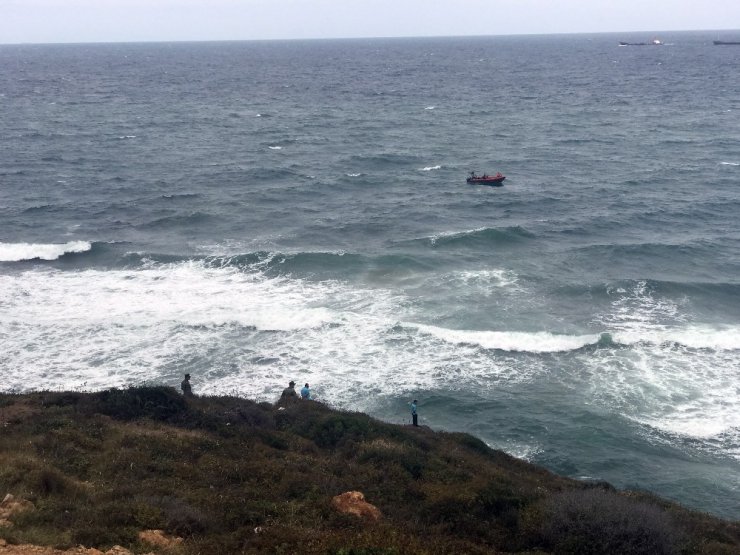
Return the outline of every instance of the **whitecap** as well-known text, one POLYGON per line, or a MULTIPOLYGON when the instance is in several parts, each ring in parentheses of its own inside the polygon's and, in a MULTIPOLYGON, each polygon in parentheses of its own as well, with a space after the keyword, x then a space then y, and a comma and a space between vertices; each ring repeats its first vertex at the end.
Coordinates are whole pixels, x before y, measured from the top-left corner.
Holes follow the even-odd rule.
POLYGON ((537 353, 565 352, 579 349, 587 345, 596 343, 599 339, 600 335, 561 335, 548 332, 481 331, 473 330, 456 330, 427 325, 408 323, 408 326, 414 327, 423 333, 429 334, 446 342, 457 344, 477 345, 485 349, 495 349, 507 351, 537 353))
POLYGON ((494 269, 492 270, 462 271, 454 275, 454 279, 458 280, 466 287, 476 286, 491 291, 490 287, 500 287, 504 288, 512 286, 516 284, 518 280, 517 274, 511 270, 501 269, 494 269))
POLYGON ((89 251, 92 243, 84 241, 73 241, 62 244, 43 244, 21 243, 0 243, 0 262, 14 262, 18 261, 39 259, 44 260, 55 260, 67 253, 77 253, 89 251))
POLYGON ((500 444, 485 442, 488 447, 492 449, 500 449, 517 458, 530 462, 534 460, 539 455, 543 453, 543 448, 539 445, 532 445, 508 441, 500 444))
POLYGON ((435 108, 435 106, 429 106, 425 107, 425 110, 434 110, 435 108))
POLYGON ((268 146, 269 149, 274 150, 282 150, 283 147, 279 146, 268 146))
POLYGON ((346 176, 351 177, 358 177, 362 175, 362 173, 347 173, 346 176))
POLYGON ((476 234, 485 230, 485 227, 480 227, 478 228, 461 231, 453 231, 441 232, 427 237, 432 245, 436 245, 437 241, 444 238, 458 238, 476 234))
POLYGON ((732 162, 720 162, 720 165, 735 166, 740 166, 740 163, 732 162))
POLYGON ((732 429, 738 425, 737 418, 728 420, 727 415, 711 414, 706 414, 706 410, 712 410, 707 406, 698 403, 694 407, 682 407, 666 416, 658 417, 638 417, 632 419, 640 423, 674 435, 703 439, 715 438, 732 429))
POLYGON ((430 171, 440 169, 443 167, 441 165, 437 165, 435 166, 429 166, 422 168, 419 169, 419 171, 430 171))
POLYGON ((615 343, 626 345, 639 345, 637 344, 660 346, 678 345, 692 349, 709 349, 717 351, 727 351, 740 350, 740 328, 735 327, 717 328, 709 326, 695 325, 680 327, 671 327, 654 325, 640 329, 615 332, 611 335, 615 343))
POLYGON ((608 313, 602 315, 596 320, 607 329, 617 344, 632 346, 638 345, 667 346, 676 345, 691 349, 710 349, 720 351, 740 350, 740 326, 719 326, 690 321, 688 316, 683 312, 681 303, 655 294, 645 281, 639 281, 630 289, 619 287, 608 292, 618 296, 612 303, 608 313))

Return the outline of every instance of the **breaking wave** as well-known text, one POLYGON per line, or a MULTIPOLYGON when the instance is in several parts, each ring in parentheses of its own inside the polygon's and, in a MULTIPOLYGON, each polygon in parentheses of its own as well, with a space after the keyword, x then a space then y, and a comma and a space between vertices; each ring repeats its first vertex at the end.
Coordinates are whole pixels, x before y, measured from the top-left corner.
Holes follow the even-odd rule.
POLYGON ((0 243, 0 262, 16 262, 30 260, 56 260, 68 253, 81 253, 91 250, 92 244, 86 241, 74 241, 61 244, 8 243, 0 243))
POLYGON ((468 330, 455 330, 426 325, 409 323, 404 325, 416 328, 421 332, 435 337, 449 343, 476 345, 486 349, 521 352, 538 353, 565 352, 580 349, 588 345, 597 345, 600 339, 599 334, 587 335, 561 335, 545 332, 482 331, 468 330))
POLYGON ((404 325, 447 342, 455 344, 475 345, 485 349, 533 353, 550 353, 576 351, 585 348, 609 348, 646 347, 672 347, 698 350, 727 351, 740 350, 740 328, 718 329, 696 326, 681 329, 647 332, 606 332, 591 334, 575 335, 559 334, 545 331, 535 332, 471 330, 456 330, 421 324, 408 323, 404 325))

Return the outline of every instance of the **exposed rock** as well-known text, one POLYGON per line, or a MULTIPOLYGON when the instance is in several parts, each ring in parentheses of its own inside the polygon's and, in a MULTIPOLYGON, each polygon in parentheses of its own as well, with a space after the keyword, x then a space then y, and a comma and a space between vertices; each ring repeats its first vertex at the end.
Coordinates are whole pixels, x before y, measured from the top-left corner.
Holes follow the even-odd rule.
POLYGON ((132 552, 122 546, 116 545, 112 547, 112 548, 105 552, 105 555, 133 555, 132 552))
POLYGON ((162 530, 146 530, 139 532, 138 537, 143 542, 159 548, 167 549, 171 549, 178 546, 183 543, 183 538, 169 535, 162 530))
POLYGON ((12 494, 8 493, 0 504, 0 527, 8 527, 13 525, 10 519, 12 515, 28 510, 34 509, 35 507, 32 502, 21 498, 15 498, 12 494))
POLYGON ((350 491, 333 497, 331 503, 334 508, 341 513, 354 515, 361 518, 374 521, 379 520, 382 516, 381 511, 373 505, 365 501, 364 495, 360 492, 356 491, 350 491))

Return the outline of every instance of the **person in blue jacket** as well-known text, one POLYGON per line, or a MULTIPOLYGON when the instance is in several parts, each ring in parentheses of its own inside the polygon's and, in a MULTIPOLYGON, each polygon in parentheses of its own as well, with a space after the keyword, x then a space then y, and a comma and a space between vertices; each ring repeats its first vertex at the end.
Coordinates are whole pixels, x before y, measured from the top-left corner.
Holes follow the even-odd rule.
POLYGON ((302 399, 305 400, 310 400, 311 396, 310 387, 309 388, 309 383, 305 383, 304 387, 301 389, 300 394, 302 399))
POLYGON ((413 426, 418 426, 417 413, 417 401, 415 398, 410 404, 412 418, 413 426))

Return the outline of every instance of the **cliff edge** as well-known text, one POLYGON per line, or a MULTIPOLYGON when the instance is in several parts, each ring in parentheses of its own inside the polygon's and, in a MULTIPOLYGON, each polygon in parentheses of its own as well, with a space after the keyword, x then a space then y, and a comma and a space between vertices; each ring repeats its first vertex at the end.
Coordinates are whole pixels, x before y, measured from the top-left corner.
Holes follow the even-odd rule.
POLYGON ((644 492, 619 491, 606 483, 586 483, 568 479, 490 448, 473 436, 384 423, 363 414, 338 411, 308 400, 281 407, 232 397, 184 398, 169 387, 141 387, 92 393, 54 392, 0 395, 0 499, 9 493, 21 509, 0 513, 0 553, 23 553, 20 546, 47 546, 47 553, 119 552, 144 553, 321 553, 339 555, 379 555, 423 553, 740 554, 740 524, 698 513, 644 492))

